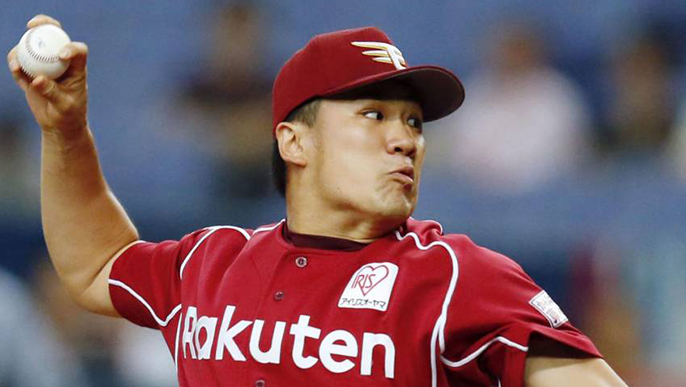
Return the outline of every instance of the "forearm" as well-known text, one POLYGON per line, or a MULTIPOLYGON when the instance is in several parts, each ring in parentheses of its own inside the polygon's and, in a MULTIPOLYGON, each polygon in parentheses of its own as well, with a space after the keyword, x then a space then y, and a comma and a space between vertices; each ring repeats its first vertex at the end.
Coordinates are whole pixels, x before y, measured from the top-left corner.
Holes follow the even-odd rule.
POLYGON ((123 209, 107 186, 101 170, 93 138, 89 128, 71 133, 68 139, 63 133, 47 130, 43 130, 42 147, 41 199, 43 230, 50 255, 60 277, 72 294, 82 305, 88 303, 81 298, 114 254, 125 245, 138 238, 137 231, 123 209))

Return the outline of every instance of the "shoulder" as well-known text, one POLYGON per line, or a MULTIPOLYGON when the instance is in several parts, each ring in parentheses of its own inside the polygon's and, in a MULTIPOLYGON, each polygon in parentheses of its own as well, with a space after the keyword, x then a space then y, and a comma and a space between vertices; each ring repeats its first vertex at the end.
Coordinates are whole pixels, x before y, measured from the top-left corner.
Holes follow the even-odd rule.
POLYGON ((472 302, 476 299, 489 298, 495 302, 499 299, 512 297, 515 293, 519 296, 531 298, 540 290, 529 276, 517 262, 507 256, 475 243, 469 236, 462 234, 444 234, 441 226, 436 221, 418 221, 410 218, 401 238, 413 239, 416 247, 424 253, 413 255, 422 258, 414 260, 422 269, 423 273, 431 273, 428 277, 450 278, 450 288, 463 295, 467 294, 471 297, 457 297, 463 302, 472 302))
POLYGON ((209 239, 213 242, 220 241, 243 244, 251 241, 257 238, 268 238, 274 234, 283 222, 283 220, 260 226, 254 229, 246 228, 234 225, 216 225, 203 228, 185 236, 184 239, 188 239, 197 244, 203 243, 205 239, 209 239))
POLYGON ((190 239, 185 244, 188 251, 188 258, 193 255, 199 255, 204 258, 210 258, 218 255, 223 257, 232 256, 239 254, 252 246, 259 245, 261 241, 273 240, 283 221, 274 223, 261 226, 254 229, 243 228, 238 226, 228 225, 220 225, 207 227, 185 236, 184 239, 190 239))
POLYGON ((479 245, 472 240, 469 236, 462 234, 445 233, 441 224, 433 220, 418 220, 413 218, 409 218, 405 226, 399 230, 399 237, 412 237, 418 245, 425 247, 439 245, 443 247, 451 253, 459 263, 461 269, 477 270, 518 271, 522 270, 519 264, 505 255, 479 245))
POLYGON ((183 276, 184 271, 188 265, 236 256, 246 249, 258 236, 265 236, 276 229, 282 222, 278 222, 253 229, 243 228, 239 226, 227 225, 219 225, 202 228, 189 233, 177 240, 167 240, 157 243, 142 241, 133 243, 122 250, 112 269, 116 272, 132 269, 121 267, 131 265, 138 266, 142 265, 165 266, 173 267, 183 276))

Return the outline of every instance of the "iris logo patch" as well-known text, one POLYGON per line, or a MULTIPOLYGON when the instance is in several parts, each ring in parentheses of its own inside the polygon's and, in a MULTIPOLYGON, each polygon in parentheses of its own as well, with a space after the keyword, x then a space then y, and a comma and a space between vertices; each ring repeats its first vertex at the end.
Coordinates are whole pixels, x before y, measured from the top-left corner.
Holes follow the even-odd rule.
POLYGON ((354 273, 343 292, 338 304, 338 308, 369 309, 373 309, 386 312, 398 271, 398 266, 389 262, 382 262, 380 263, 372 263, 364 265, 354 273))

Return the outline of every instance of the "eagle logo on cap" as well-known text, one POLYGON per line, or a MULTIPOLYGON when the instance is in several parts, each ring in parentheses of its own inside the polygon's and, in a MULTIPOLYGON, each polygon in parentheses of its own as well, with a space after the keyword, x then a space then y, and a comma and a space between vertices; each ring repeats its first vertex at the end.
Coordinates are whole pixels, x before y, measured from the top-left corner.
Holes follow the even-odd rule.
POLYGON ((350 43, 354 46, 364 48, 369 48, 374 50, 363 51, 362 54, 373 57, 373 60, 377 62, 392 64, 398 71, 406 68, 406 62, 400 50, 396 46, 382 42, 360 42, 356 41, 350 43))

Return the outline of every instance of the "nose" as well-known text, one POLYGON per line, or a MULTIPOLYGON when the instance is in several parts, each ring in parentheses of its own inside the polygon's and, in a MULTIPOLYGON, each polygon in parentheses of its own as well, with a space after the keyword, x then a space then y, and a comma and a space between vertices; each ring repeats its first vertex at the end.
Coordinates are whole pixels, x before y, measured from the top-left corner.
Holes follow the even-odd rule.
POLYGON ((415 157, 417 150, 417 135, 412 127, 402 122, 399 118, 398 120, 393 120, 388 123, 389 127, 387 131, 387 139, 386 146, 387 152, 391 154, 400 153, 413 159, 415 157))

